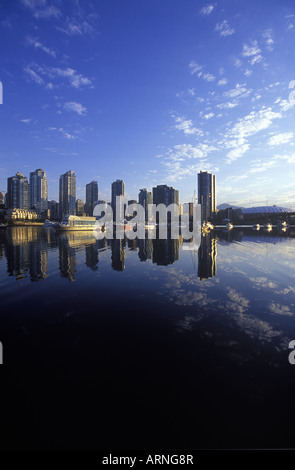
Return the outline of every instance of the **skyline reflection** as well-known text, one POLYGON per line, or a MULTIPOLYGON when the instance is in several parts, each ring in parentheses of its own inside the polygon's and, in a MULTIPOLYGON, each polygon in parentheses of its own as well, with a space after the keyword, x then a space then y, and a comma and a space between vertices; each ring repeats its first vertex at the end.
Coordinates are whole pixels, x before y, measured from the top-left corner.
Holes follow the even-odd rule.
MULTIPOLYGON (((14 276, 18 282, 28 276, 33 283, 46 279, 48 271, 48 251, 58 251, 58 259, 60 276, 74 282, 78 269, 77 252, 85 251, 85 266, 95 272, 99 270, 99 251, 111 250, 110 263, 113 270, 123 272, 126 267, 127 248, 129 253, 133 251, 137 253, 138 261, 143 262, 149 261, 158 266, 168 266, 180 260, 183 255, 179 247, 183 245, 186 250, 186 243, 181 236, 177 239, 149 239, 147 231, 144 239, 130 240, 126 238, 109 240, 104 239, 98 240, 90 233, 83 232, 57 233, 52 230, 46 230, 35 227, 16 227, 0 232, 0 259, 6 259, 8 276, 14 276)), ((202 235, 199 241, 200 245, 195 247, 192 254, 196 257, 195 264, 200 281, 217 276, 217 243, 240 243, 250 241, 260 244, 275 244, 283 241, 291 235, 281 232, 269 233, 263 232, 259 233, 243 228, 239 228, 230 231, 218 230, 202 235)))

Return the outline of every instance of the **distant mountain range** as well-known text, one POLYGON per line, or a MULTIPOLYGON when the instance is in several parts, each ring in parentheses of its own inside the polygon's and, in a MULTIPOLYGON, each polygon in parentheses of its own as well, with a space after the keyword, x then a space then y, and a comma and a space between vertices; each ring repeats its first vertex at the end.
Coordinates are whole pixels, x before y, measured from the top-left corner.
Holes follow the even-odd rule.
POLYGON ((244 208, 240 206, 236 206, 230 205, 226 203, 224 203, 218 206, 217 207, 218 210, 225 210, 229 208, 236 209, 244 209, 244 208))

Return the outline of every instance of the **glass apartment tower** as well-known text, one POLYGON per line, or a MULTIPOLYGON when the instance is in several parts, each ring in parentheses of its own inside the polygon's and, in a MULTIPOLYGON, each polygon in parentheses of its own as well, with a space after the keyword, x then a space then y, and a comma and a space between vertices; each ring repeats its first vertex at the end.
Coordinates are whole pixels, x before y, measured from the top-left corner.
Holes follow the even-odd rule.
POLYGON ((201 172, 198 175, 198 203, 201 204, 201 210, 202 222, 205 221, 205 222, 213 218, 216 211, 216 182, 215 175, 211 174, 208 172, 199 171, 201 172))
POLYGON ((87 216, 93 216, 93 210, 95 205, 98 201, 98 185, 97 181, 92 181, 86 185, 86 201, 85 208, 87 216))
POLYGON ((29 201, 30 210, 31 209, 35 210, 40 213, 41 212, 47 210, 48 205, 47 201, 48 197, 48 184, 45 172, 41 169, 37 169, 35 172, 31 172, 30 175, 29 201))
POLYGON ((28 210, 29 206, 29 186, 27 177, 26 177, 19 172, 17 172, 15 176, 9 177, 7 180, 7 209, 14 209, 16 208, 21 209, 28 210))
MULTIPOLYGON (((117 217, 116 198, 118 196, 122 196, 123 202, 124 203, 125 195, 125 185, 123 181, 121 180, 116 180, 116 181, 112 183, 111 194, 111 202, 113 213, 113 217, 115 221, 117 217)), ((118 216, 118 220, 121 220, 124 216, 124 206, 123 204, 123 208, 122 205, 120 209, 121 213, 118 216)))
POLYGON ((153 193, 149 192, 146 188, 138 190, 141 192, 139 192, 138 201, 140 205, 144 208, 145 212, 145 221, 147 224, 148 220, 148 205, 151 204, 152 204, 152 194, 153 193))
POLYGON ((60 216, 61 220, 65 215, 76 215, 76 176, 73 171, 69 171, 64 174, 60 176, 59 187, 59 202, 60 216))

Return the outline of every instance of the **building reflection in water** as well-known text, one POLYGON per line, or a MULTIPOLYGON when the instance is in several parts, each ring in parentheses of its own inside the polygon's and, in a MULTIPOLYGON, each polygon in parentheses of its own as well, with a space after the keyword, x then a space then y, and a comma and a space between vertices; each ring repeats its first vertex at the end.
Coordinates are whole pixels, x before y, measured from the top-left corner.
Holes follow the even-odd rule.
POLYGON ((152 239, 148 239, 148 231, 146 231, 145 235, 145 239, 139 239, 137 240, 138 252, 138 256, 140 260, 140 261, 144 262, 152 258, 152 249, 153 251, 152 239))
POLYGON ((85 261, 86 266, 90 268, 91 270, 96 271, 98 270, 98 264, 99 260, 98 255, 98 247, 97 249, 96 245, 90 245, 86 246, 85 245, 86 263, 85 261))
POLYGON ((123 239, 114 239, 112 240, 111 241, 111 252, 112 268, 117 271, 123 271, 125 268, 125 240, 123 239))
POLYGON ((41 238, 39 243, 33 243, 28 246, 30 247, 29 254, 29 263, 31 280, 36 282, 46 278, 47 277, 48 263, 48 256, 47 249, 46 240, 41 238))
POLYGON ((18 281, 26 277, 28 272, 30 273, 30 279, 33 281, 38 281, 44 279, 46 276, 48 267, 47 242, 44 232, 35 227, 27 227, 25 230, 21 227, 16 227, 5 231, 4 238, 5 253, 7 260, 7 271, 10 276, 15 276, 18 281))
POLYGON ((133 240, 127 239, 127 244, 129 249, 132 250, 136 250, 137 248, 137 244, 138 240, 136 239, 133 240))
MULTIPOLYGON (((58 233, 52 230, 45 230, 35 227, 16 227, 0 232, 0 256, 7 258, 7 271, 10 276, 15 276, 17 280, 30 276, 31 281, 39 281, 46 278, 48 269, 48 250, 53 251, 58 248, 59 254, 59 270, 62 278, 66 278, 71 282, 75 281, 77 270, 77 253, 85 248, 85 265, 93 271, 98 271, 99 251, 109 247, 111 251, 111 267, 117 271, 125 271, 125 250, 127 245, 129 250, 138 250, 138 256, 140 261, 152 260, 153 263, 162 266, 168 266, 179 260, 180 247, 183 241, 181 237, 175 240, 170 238, 162 240, 158 239, 149 239, 147 231, 143 240, 116 239, 110 240, 103 239, 97 241, 91 232, 78 232, 58 233)), ((216 275, 216 238, 210 233, 201 237, 201 243, 198 253, 198 274, 201 279, 212 277, 216 275)))
POLYGON ((98 270, 99 255, 98 251, 105 248, 107 244, 105 238, 97 241, 92 232, 70 232, 57 234, 59 250, 59 261, 61 277, 68 278, 70 282, 75 281, 75 275, 77 271, 76 266, 77 266, 76 253, 85 248, 85 265, 94 271, 98 270))
POLYGON ((216 260, 217 254, 217 239, 211 231, 210 233, 202 234, 200 246, 198 250, 198 276, 200 280, 204 280, 216 276, 217 268, 217 264, 216 260))
POLYGON ((61 277, 68 278, 70 282, 75 281, 75 275, 77 271, 76 268, 76 253, 75 246, 71 246, 70 243, 72 241, 76 241, 70 236, 75 234, 61 234, 58 239, 59 253, 59 266, 61 277))
POLYGON ((167 238, 163 240, 157 239, 152 240, 153 251, 152 254, 152 262, 155 264, 165 266, 172 264, 179 259, 179 254, 180 238, 174 239, 167 238))

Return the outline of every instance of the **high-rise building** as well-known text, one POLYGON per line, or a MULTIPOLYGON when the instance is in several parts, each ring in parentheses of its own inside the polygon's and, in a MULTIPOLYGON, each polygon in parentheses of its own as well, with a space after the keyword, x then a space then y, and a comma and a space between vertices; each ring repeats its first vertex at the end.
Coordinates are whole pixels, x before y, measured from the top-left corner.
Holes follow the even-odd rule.
POLYGON ((93 211, 94 207, 98 200, 98 185, 97 181, 92 181, 86 185, 86 201, 85 208, 87 216, 93 216, 93 211))
POLYGON ((75 215, 76 211, 76 176, 73 171, 69 171, 64 174, 60 176, 59 195, 59 200, 60 218, 62 218, 66 215, 75 215))
POLYGON ((180 205, 179 204, 179 191, 173 188, 166 185, 157 185, 159 186, 153 188, 153 204, 164 204, 167 206, 173 203, 180 205))
POLYGON ((3 205, 4 205, 5 201, 5 199, 4 192, 0 192, 0 206, 3 205))
POLYGON ((119 214, 116 213, 116 197, 121 195, 124 203, 125 193, 125 185, 123 181, 121 180, 116 180, 116 181, 112 183, 111 206, 112 204, 113 215, 114 221, 118 215, 118 220, 122 219, 124 216, 123 211, 123 206, 124 208, 123 204, 121 208, 121 213, 119 214))
POLYGON ((30 175, 29 199, 29 205, 30 209, 33 209, 40 213, 48 209, 48 205, 47 201, 48 195, 48 185, 47 181, 46 174, 42 169, 37 169, 35 172, 31 172, 30 175))
POLYGON ((59 217, 59 203, 56 202, 58 201, 52 200, 50 201, 48 201, 48 208, 50 212, 50 219, 53 220, 57 220, 59 217))
POLYGON ((17 172, 15 176, 9 177, 7 181, 7 209, 14 209, 16 208, 28 210, 29 202, 28 198, 29 196, 29 186, 27 177, 26 177, 19 172, 17 172))
POLYGON ((84 203, 82 199, 77 199, 76 204, 76 215, 79 216, 83 216, 84 213, 85 215, 85 208, 84 203))
POLYGON ((145 211, 145 222, 149 221, 148 220, 148 205, 151 204, 152 204, 152 193, 150 192, 145 188, 139 190, 140 192, 139 191, 138 201, 140 205, 142 205, 145 211))
MULTIPOLYGON (((166 185, 157 185, 159 186, 153 188, 153 204, 157 205, 162 204, 163 204, 167 207, 171 204, 175 204, 179 206, 179 191, 173 188, 166 185)), ((167 215, 167 219, 168 223, 170 223, 172 219, 171 220, 171 215, 170 211, 167 215)), ((156 221, 158 224, 159 220, 159 215, 157 212, 156 217, 156 221)))
POLYGON ((212 173, 200 171, 198 175, 198 203, 201 204, 201 212, 202 222, 207 221, 213 218, 216 211, 216 184, 215 175, 211 174, 212 173))

